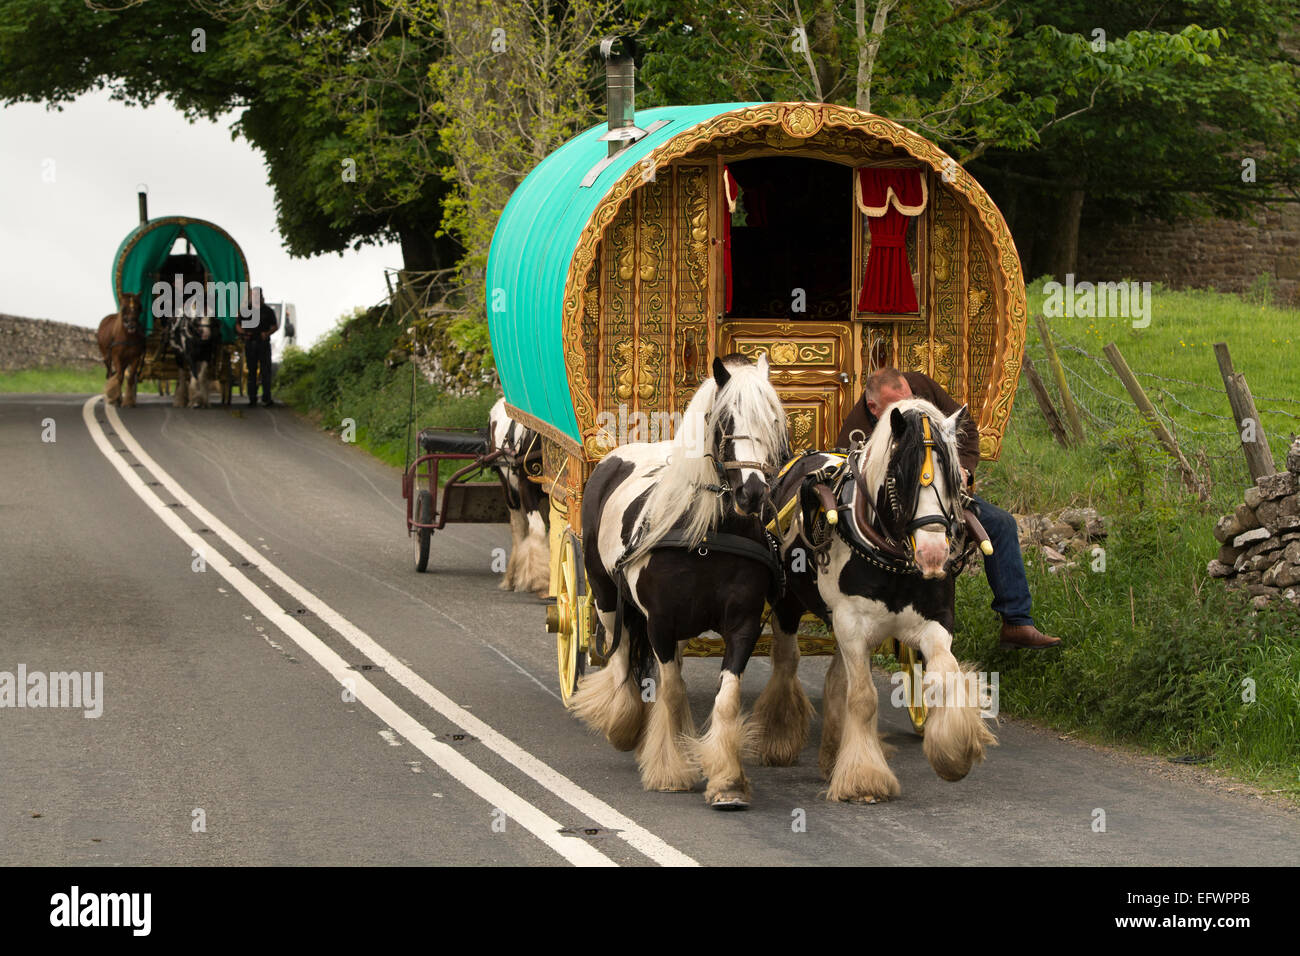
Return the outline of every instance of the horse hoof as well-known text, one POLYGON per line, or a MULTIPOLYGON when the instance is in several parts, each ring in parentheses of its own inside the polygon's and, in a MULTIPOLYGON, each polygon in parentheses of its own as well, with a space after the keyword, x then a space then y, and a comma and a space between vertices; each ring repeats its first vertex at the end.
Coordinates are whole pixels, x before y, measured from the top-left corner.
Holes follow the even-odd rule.
POLYGON ((743 793, 732 791, 717 793, 709 799, 709 804, 713 809, 723 811, 748 810, 749 802, 743 793))
POLYGON ((886 802, 888 798, 874 795, 861 795, 847 798, 845 802, 861 805, 874 805, 886 802))

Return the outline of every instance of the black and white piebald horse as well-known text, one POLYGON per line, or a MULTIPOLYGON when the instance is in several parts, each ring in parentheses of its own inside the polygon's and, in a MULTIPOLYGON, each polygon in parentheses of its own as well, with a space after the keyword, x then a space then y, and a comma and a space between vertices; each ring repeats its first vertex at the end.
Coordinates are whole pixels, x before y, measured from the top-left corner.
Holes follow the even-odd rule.
POLYGON ((541 442, 538 433, 511 419, 506 412, 505 399, 501 397, 490 411, 489 451, 501 450, 502 454, 496 465, 505 487, 512 539, 504 576, 499 586, 502 590, 531 591, 546 598, 549 588, 550 549, 547 534, 549 511, 548 497, 538 484, 528 477, 541 475, 541 442))
POLYGON ((770 509, 769 480, 788 456, 785 412, 769 380, 765 354, 756 365, 742 355, 713 360, 713 377, 702 383, 685 411, 678 433, 671 441, 626 444, 609 453, 593 471, 585 487, 581 513, 587 578, 604 634, 614 645, 606 667, 583 678, 568 707, 622 751, 635 748, 644 787, 653 790, 689 790, 704 776, 707 802, 718 809, 747 807, 751 791, 741 763, 749 732, 740 701, 741 678, 759 636, 765 601, 780 573, 776 541, 765 536, 761 516, 770 509), (726 642, 720 682, 707 731, 697 738, 681 673, 680 644, 712 630, 726 642), (657 661, 657 681, 649 673, 657 661))
POLYGON ((887 763, 877 731, 878 700, 871 674, 871 654, 885 639, 894 638, 918 651, 925 662, 925 699, 929 707, 922 748, 935 772, 946 781, 961 780, 997 741, 982 719, 974 678, 952 655, 956 566, 961 562, 968 534, 982 542, 988 540, 974 515, 962 509, 956 435, 964 407, 948 418, 923 399, 896 402, 868 439, 845 457, 813 452, 796 461, 779 480, 773 496, 779 508, 798 496, 793 527, 783 543, 787 558, 799 547, 813 551, 800 574, 800 562, 790 561, 787 592, 772 608, 773 674, 755 706, 759 753, 767 764, 792 764, 806 738, 812 708, 796 676, 799 655, 795 634, 805 608, 832 623, 838 649, 827 674, 824 695, 824 722, 819 761, 831 799, 873 803, 899 794, 899 783, 887 763))
POLYGON ((210 380, 217 361, 220 342, 220 333, 216 318, 191 310, 174 321, 169 333, 169 344, 178 367, 178 382, 173 403, 173 407, 210 407, 210 380))

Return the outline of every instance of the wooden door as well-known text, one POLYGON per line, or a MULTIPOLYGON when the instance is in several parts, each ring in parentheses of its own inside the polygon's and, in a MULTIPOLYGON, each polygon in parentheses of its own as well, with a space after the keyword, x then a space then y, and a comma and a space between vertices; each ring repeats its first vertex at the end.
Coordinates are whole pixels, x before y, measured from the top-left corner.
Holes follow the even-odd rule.
POLYGON ((792 447, 796 452, 807 448, 828 449, 833 447, 843 421, 857 398, 852 323, 846 322, 793 321, 757 319, 737 319, 719 322, 718 354, 740 353, 756 359, 760 353, 766 353, 771 367, 771 378, 787 410, 792 447))

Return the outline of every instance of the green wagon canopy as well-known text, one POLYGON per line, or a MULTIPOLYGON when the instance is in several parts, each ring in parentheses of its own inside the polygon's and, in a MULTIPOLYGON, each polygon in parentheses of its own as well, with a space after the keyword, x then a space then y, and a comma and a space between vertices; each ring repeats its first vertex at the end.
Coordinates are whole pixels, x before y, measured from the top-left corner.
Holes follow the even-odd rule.
POLYGON ((249 276, 247 262, 239 246, 227 232, 211 222, 187 217, 173 216, 151 219, 132 230, 120 244, 114 258, 111 277, 115 302, 119 308, 123 294, 132 293, 139 295, 146 328, 153 331, 153 287, 157 281, 174 282, 174 276, 160 276, 161 271, 178 237, 188 239, 207 274, 207 281, 220 284, 216 288, 221 291, 213 297, 214 313, 220 322, 223 342, 235 342, 241 299, 248 287, 249 276))
POLYGON ((667 141, 722 114, 758 104, 732 103, 653 108, 636 112, 636 125, 645 130, 662 120, 668 121, 618 153, 588 186, 583 180, 607 154, 607 144, 599 138, 609 130, 605 122, 582 132, 548 156, 516 187, 501 216, 492 239, 487 268, 487 305, 493 353, 507 402, 576 441, 580 441, 562 346, 562 301, 572 256, 599 203, 626 172, 667 141))

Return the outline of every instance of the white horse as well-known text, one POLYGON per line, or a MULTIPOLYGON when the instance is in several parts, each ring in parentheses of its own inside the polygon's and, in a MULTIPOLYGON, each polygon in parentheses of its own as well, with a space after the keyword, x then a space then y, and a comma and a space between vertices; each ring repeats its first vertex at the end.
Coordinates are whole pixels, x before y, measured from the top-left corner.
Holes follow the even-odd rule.
MULTIPOLYGON (((809 610, 832 623, 838 648, 826 677, 820 763, 831 799, 873 803, 899 794, 899 783, 888 765, 877 731, 878 699, 871 673, 871 655, 888 637, 918 650, 926 665, 924 695, 929 708, 922 749, 937 774, 947 781, 961 780, 997 741, 983 721, 973 673, 961 666, 951 652, 955 589, 954 562, 963 549, 967 527, 982 536, 975 519, 964 514, 960 501, 956 433, 964 407, 947 419, 924 399, 907 399, 894 404, 866 443, 854 448, 844 469, 834 456, 812 453, 784 474, 773 495, 778 505, 802 495, 799 521, 812 528, 827 503, 836 506, 838 519, 823 561, 809 561, 806 573, 790 575, 788 593, 772 608, 773 674, 755 707, 762 758, 769 764, 792 764, 805 740, 812 706, 797 679, 798 650, 795 635, 802 612, 809 610)), ((786 549, 807 545, 790 536, 786 549)))
POLYGON ((766 355, 755 364, 740 355, 714 361, 712 378, 702 383, 686 409, 678 434, 670 441, 626 444, 609 453, 593 471, 583 493, 582 522, 587 577, 605 636, 616 635, 607 666, 583 679, 568 706, 621 750, 636 749, 643 785, 653 790, 689 790, 704 776, 708 803, 719 808, 744 808, 751 792, 741 764, 748 731, 740 707, 740 680, 759 635, 764 604, 780 565, 769 549, 760 517, 769 506, 769 478, 788 456, 785 411, 769 380, 766 355), (697 739, 681 674, 680 644, 710 630, 720 633, 726 645, 719 685, 707 733, 697 739), (648 676, 657 659, 657 680, 648 676))

